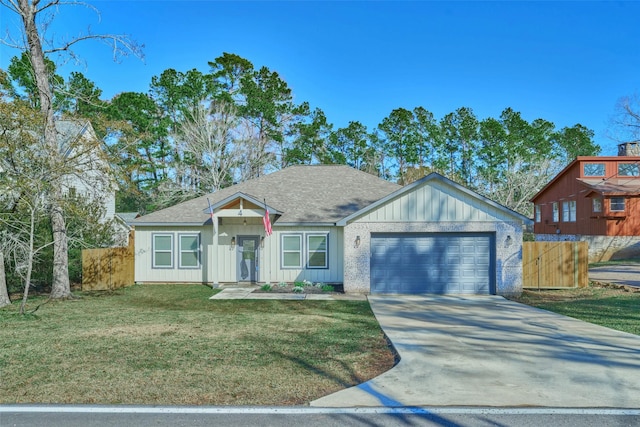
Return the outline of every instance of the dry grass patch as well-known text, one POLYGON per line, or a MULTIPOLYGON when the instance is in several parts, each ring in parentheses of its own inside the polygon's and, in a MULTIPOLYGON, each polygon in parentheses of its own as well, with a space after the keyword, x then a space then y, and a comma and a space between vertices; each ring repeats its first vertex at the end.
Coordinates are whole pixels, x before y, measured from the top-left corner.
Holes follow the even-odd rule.
POLYGON ((62 403, 222 405, 278 405, 303 404, 327 394, 365 381, 389 369, 393 364, 393 357, 366 301, 290 301, 208 300, 212 292, 208 287, 183 285, 161 286, 133 286, 108 296, 84 295, 80 300, 47 303, 33 316, 20 317, 15 306, 0 310, 0 379, 0 403, 53 402, 62 403))

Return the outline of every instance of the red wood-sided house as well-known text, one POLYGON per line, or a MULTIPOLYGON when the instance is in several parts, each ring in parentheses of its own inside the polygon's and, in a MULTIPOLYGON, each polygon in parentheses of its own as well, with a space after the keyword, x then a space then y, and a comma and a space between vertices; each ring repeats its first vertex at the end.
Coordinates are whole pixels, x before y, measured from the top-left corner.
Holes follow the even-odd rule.
POLYGON ((619 156, 581 156, 576 158, 531 199, 534 204, 534 231, 537 240, 587 240, 583 236, 607 236, 611 237, 632 236, 640 236, 640 144, 636 142, 619 144, 619 156))

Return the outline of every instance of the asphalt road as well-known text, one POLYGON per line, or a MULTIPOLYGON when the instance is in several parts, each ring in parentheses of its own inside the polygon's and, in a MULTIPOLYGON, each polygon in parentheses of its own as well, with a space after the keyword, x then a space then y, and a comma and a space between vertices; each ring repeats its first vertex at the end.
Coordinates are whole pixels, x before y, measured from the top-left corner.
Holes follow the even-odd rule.
POLYGON ((606 283, 613 283, 626 285, 640 287, 640 264, 628 263, 630 264, 619 264, 596 267, 589 268, 589 280, 606 283))
POLYGON ((479 427, 496 426, 541 427, 555 426, 610 427, 638 426, 640 422, 640 410, 612 410, 521 408, 402 408, 395 409, 383 408, 365 408, 335 409, 299 407, 285 408, 186 408, 144 407, 142 413, 135 407, 124 407, 98 408, 99 412, 94 411, 95 407, 68 406, 43 408, 39 412, 28 406, 21 408, 0 406, 0 427, 12 426, 83 427, 122 426, 127 425, 139 427, 188 426, 204 426, 223 425, 227 427, 255 425, 264 426, 352 427, 361 426, 374 427, 401 426, 479 427))

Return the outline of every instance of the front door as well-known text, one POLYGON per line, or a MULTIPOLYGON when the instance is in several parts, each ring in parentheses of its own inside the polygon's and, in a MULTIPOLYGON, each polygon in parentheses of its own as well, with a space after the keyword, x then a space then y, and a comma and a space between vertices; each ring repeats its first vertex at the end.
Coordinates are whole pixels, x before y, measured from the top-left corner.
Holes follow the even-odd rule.
POLYGON ((259 246, 259 236, 238 236, 238 264, 237 277, 239 282, 257 282, 258 278, 259 258, 258 254, 259 246))

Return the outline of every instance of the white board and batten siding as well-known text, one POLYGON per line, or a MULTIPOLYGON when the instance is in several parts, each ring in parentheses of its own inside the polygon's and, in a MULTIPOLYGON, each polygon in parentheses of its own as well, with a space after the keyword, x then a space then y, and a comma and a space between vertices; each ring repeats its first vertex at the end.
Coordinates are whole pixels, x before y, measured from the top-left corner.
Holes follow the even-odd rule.
POLYGON ((403 194, 371 211, 354 221, 362 223, 371 222, 399 222, 470 221, 474 222, 503 220, 507 221, 514 220, 498 208, 488 205, 474 197, 437 181, 431 181, 425 185, 403 194))
POLYGON ((235 237, 237 242, 239 236, 253 236, 264 237, 264 247, 260 247, 258 251, 259 260, 257 281, 274 283, 308 280, 314 282, 341 283, 343 279, 343 230, 339 227, 274 227, 272 236, 265 236, 263 224, 231 224, 225 219, 226 224, 219 226, 217 234, 213 235, 212 226, 190 227, 150 227, 136 226, 136 234, 135 281, 139 283, 232 283, 237 281, 239 250, 238 246, 232 247, 231 240, 235 237), (298 234, 303 236, 303 261, 306 257, 306 235, 328 233, 328 268, 318 269, 310 269, 305 267, 293 269, 281 269, 281 234, 298 234), (178 268, 178 235, 186 233, 200 233, 200 267, 187 269, 178 268), (173 268, 153 268, 152 238, 154 234, 172 234, 174 242, 173 268))
MULTIPOLYGON (((265 248, 260 250, 261 266, 259 276, 259 281, 275 284, 281 282, 293 282, 307 280, 315 283, 319 282, 328 283, 343 283, 343 231, 341 227, 274 227, 272 235, 265 238, 265 248), (328 233, 328 268, 308 268, 282 269, 280 256, 281 236, 285 234, 301 234, 303 238, 303 253, 306 252, 306 234, 321 234, 328 233)), ((303 265, 307 255, 303 254, 303 265)), ((265 235, 263 229, 261 235, 265 235)))
POLYGON ((211 241, 211 229, 197 226, 189 227, 168 227, 156 226, 152 227, 136 226, 135 231, 135 283, 204 283, 208 281, 206 269, 201 267, 203 262, 209 254, 207 245, 203 243, 207 240, 211 241), (200 265, 196 268, 180 268, 178 257, 179 246, 178 239, 181 234, 193 234, 200 233, 200 265), (172 235, 173 245, 172 257, 173 263, 172 268, 153 268, 153 238, 154 234, 172 235))

